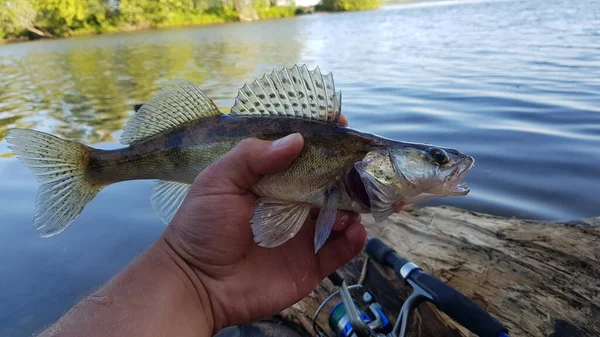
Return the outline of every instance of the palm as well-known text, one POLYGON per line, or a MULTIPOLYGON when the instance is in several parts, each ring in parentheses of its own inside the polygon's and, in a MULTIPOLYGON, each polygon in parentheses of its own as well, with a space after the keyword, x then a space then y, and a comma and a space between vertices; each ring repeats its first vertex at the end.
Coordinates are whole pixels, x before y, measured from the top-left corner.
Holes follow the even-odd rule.
MULTIPOLYGON (((191 208, 178 213, 175 221, 181 221, 179 214, 188 214, 193 218, 186 218, 178 225, 178 231, 186 232, 185 236, 209 237, 211 240, 196 240, 186 246, 186 254, 191 265, 204 276, 203 283, 211 299, 213 310, 217 310, 228 321, 222 322, 225 326, 251 320, 255 318, 279 311, 305 296, 330 272, 332 263, 343 264, 356 247, 335 247, 346 251, 333 252, 331 246, 327 246, 315 256, 313 248, 313 236, 315 224, 315 217, 310 217, 297 235, 286 243, 276 248, 263 248, 254 243, 251 231, 248 225, 252 208, 257 198, 250 194, 230 195, 190 196, 182 208, 191 208), (232 298, 237 299, 234 306, 227 302, 232 298)), ((340 240, 335 232, 330 240, 340 240)), ((342 229, 339 223, 333 230, 342 229)))
POLYGON ((317 211, 313 212, 296 236, 277 248, 263 248, 256 244, 249 224, 253 207, 258 198, 247 189, 260 179, 260 175, 280 170, 288 166, 302 149, 301 137, 296 145, 291 143, 286 147, 272 147, 270 142, 256 140, 242 141, 236 148, 204 170, 197 178, 166 232, 167 241, 196 273, 210 299, 213 315, 215 331, 229 325, 243 323, 278 312, 306 296, 322 279, 351 259, 362 250, 366 237, 365 229, 359 222, 356 214, 346 213, 348 221, 342 221, 340 212, 328 241, 315 255, 313 241, 317 211))

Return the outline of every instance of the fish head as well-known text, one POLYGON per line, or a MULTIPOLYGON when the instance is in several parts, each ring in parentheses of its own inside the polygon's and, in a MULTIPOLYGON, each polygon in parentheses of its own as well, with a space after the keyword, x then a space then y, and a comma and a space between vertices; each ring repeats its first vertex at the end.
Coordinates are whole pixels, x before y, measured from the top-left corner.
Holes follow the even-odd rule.
POLYGON ((369 200, 369 206, 372 214, 377 221, 383 220, 393 213, 401 210, 411 205, 421 202, 447 196, 463 196, 468 194, 470 190, 463 180, 474 164, 474 158, 454 149, 418 144, 407 144, 403 143, 396 146, 376 149, 370 152, 360 161, 353 166, 360 177, 369 200))
POLYGON ((403 148, 393 148, 389 149, 390 157, 396 174, 402 185, 409 187, 413 190, 422 193, 434 194, 442 196, 463 196, 468 194, 470 189, 462 180, 474 164, 474 160, 471 156, 461 153, 455 149, 443 148, 435 146, 417 147, 408 146, 403 148))

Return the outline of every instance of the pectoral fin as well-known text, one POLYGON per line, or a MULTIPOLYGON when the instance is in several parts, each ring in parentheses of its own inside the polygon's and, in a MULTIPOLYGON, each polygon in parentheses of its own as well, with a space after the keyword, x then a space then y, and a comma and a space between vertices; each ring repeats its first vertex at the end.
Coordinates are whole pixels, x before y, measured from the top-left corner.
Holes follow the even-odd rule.
POLYGON ((314 241, 315 254, 319 251, 325 243, 331 232, 332 227, 335 222, 339 197, 339 185, 337 182, 329 185, 326 193, 324 202, 317 219, 314 241))
POLYGON ((301 204, 291 203, 265 198, 260 198, 255 209, 251 221, 251 226, 255 241, 261 246, 270 248, 279 246, 295 236, 304 223, 309 213, 311 207, 307 204, 301 204))

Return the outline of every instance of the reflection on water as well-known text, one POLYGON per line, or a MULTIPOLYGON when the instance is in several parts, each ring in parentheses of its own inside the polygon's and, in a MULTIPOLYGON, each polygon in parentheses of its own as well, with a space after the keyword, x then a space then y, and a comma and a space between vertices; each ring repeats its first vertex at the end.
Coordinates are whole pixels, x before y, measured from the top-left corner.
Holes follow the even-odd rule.
POLYGON ((16 158, 12 158, 4 140, 8 128, 21 127, 33 128, 103 148, 117 148, 119 134, 132 114, 133 105, 148 100, 166 80, 184 78, 198 83, 224 112, 229 109, 239 87, 267 71, 296 63, 320 66, 323 72, 334 71, 336 86, 343 91, 343 110, 354 128, 401 140, 430 143, 457 148, 475 157, 477 163, 466 179, 473 190, 468 196, 442 199, 429 204, 447 204, 500 215, 557 220, 598 216, 600 150, 600 10, 594 0, 518 1, 446 1, 442 4, 391 5, 375 11, 314 15, 275 21, 111 35, 0 46, 0 266, 0 336, 26 336, 55 319, 80 298, 112 276, 157 237, 164 227, 153 213, 149 201, 150 181, 126 182, 107 187, 87 207, 70 228, 53 239, 40 239, 30 224, 38 186, 34 177, 16 158))
POLYGON ((288 38, 296 24, 282 22, 282 29, 264 35, 270 29, 260 24, 215 26, 195 29, 169 30, 9 45, 0 47, 0 221, 3 231, 0 241, 0 336, 28 336, 55 319, 82 296, 109 278, 149 244, 163 228, 149 205, 148 182, 126 183, 109 187, 86 208, 86 219, 77 224, 89 228, 87 239, 76 238, 67 233, 55 239, 43 240, 31 230, 32 211, 38 185, 34 178, 10 152, 4 139, 9 127, 32 128, 104 148, 116 147, 119 134, 133 112, 133 105, 147 100, 168 80, 183 78, 198 83, 223 111, 228 111, 239 87, 246 81, 260 74, 274 65, 295 63, 302 47, 302 40, 288 38), (124 215, 108 223, 93 221, 108 213, 118 213, 124 215))
MULTIPOLYGON (((101 142, 115 142, 114 133, 121 130, 132 112, 133 104, 146 101, 163 84, 168 80, 183 78, 202 85, 206 92, 226 111, 238 88, 260 71, 261 63, 269 59, 261 57, 266 42, 253 40, 251 34, 231 35, 212 27, 186 36, 186 31, 148 32, 132 35, 105 36, 94 39, 75 39, 67 41, 38 42, 36 47, 30 52, 15 56, 6 51, 0 61, 0 74, 3 79, 0 90, 0 139, 4 139, 8 127, 40 128, 59 136, 94 144, 101 142), (175 40, 161 39, 165 34, 173 36, 175 40), (56 47, 51 43, 58 43, 64 46, 56 47), (55 47, 47 50, 45 45, 55 47)), ((272 63, 276 64, 278 59, 285 64, 296 58, 302 43, 295 39, 287 39, 275 55, 272 63)), ((7 49, 21 47, 8 45, 7 49)), ((273 50, 272 45, 265 48, 273 50)))

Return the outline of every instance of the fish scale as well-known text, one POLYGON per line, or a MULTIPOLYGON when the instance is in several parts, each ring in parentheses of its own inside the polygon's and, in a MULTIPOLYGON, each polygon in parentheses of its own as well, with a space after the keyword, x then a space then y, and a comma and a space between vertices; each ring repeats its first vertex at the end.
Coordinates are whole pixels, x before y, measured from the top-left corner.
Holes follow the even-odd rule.
POLYGON ((473 158, 455 150, 424 144, 396 141, 349 128, 338 123, 341 112, 341 91, 336 91, 332 74, 323 75, 318 67, 311 71, 305 66, 295 66, 274 71, 240 87, 229 114, 222 113, 198 85, 183 80, 175 81, 163 88, 141 107, 127 124, 120 140, 125 147, 112 150, 100 150, 34 130, 20 129, 9 130, 7 140, 15 154, 32 172, 41 184, 34 212, 34 227, 45 237, 53 236, 65 230, 103 187, 124 181, 146 179, 160 180, 152 190, 151 203, 162 222, 169 223, 178 210, 198 174, 232 149, 243 139, 251 137, 267 140, 279 139, 291 133, 300 133, 304 138, 304 147, 296 159, 286 168, 278 172, 266 174, 249 190, 258 196, 250 222, 255 241, 262 247, 277 247, 293 237, 305 223, 311 208, 320 208, 315 227, 314 248, 317 253, 328 240, 338 209, 372 214, 378 222, 410 205, 435 198, 453 195, 466 195, 469 190, 461 181, 473 165, 473 158))

